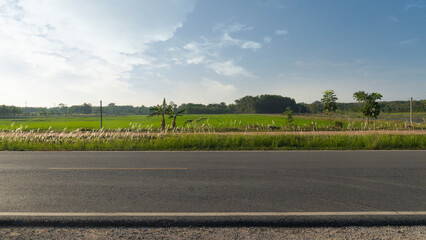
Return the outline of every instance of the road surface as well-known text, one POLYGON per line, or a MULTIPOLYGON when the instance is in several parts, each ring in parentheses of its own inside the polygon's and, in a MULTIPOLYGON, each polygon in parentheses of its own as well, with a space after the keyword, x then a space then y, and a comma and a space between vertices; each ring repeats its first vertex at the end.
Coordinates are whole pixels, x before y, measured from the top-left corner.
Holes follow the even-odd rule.
POLYGON ((235 220, 272 219, 276 221, 294 219, 371 219, 376 220, 382 218, 397 220, 408 219, 412 222, 426 223, 426 151, 293 151, 289 152, 0 152, 0 220, 9 221, 20 219, 47 219, 51 218, 68 219, 174 219, 222 219, 226 218, 235 220))

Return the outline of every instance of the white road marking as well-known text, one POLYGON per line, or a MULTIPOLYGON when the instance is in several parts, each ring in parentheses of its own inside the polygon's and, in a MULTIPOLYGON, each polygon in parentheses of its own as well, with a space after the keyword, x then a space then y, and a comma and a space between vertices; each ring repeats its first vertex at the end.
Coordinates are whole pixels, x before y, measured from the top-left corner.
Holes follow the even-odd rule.
POLYGON ((375 211, 365 212, 359 211, 361 212, 0 212, 0 217, 252 217, 261 216, 265 217, 282 216, 292 217, 297 216, 380 216, 396 216, 409 215, 424 216, 426 215, 426 211, 375 211))

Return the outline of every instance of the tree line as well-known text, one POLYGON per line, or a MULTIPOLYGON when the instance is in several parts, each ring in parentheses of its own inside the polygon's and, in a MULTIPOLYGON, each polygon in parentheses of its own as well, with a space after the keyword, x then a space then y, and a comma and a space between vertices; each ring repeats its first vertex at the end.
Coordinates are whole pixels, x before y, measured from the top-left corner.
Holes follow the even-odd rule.
MULTIPOLYGON (((327 109, 322 101, 317 101, 310 104, 304 103, 297 103, 294 99, 278 95, 271 95, 265 94, 257 96, 246 96, 236 100, 231 104, 222 103, 206 104, 185 103, 178 106, 171 101, 169 105, 178 112, 185 110, 186 114, 260 114, 267 114, 282 113, 285 111, 290 111, 296 113, 327 113, 327 109)), ((66 106, 65 104, 59 104, 58 106, 49 108, 35 107, 21 107, 0 105, 0 118, 12 118, 22 116, 50 116, 73 115, 85 115, 89 114, 96 115, 100 114, 100 107, 85 103, 81 105, 66 106)), ((103 107, 103 113, 107 115, 150 115, 150 107, 144 106, 118 105, 111 103, 103 107)), ((409 101, 383 101, 377 103, 381 110, 386 113, 405 112, 409 112, 409 101)), ((358 112, 362 109, 363 104, 359 102, 355 103, 340 103, 335 100, 331 111, 346 112, 358 112)), ((426 112, 426 100, 413 101, 413 112, 426 112)))
POLYGON ((3 118, 8 118, 12 117, 12 118, 17 116, 23 114, 23 109, 15 106, 11 106, 1 105, 0 108, 0 117, 3 118))
POLYGON ((285 109, 289 108, 293 111, 299 113, 306 113, 307 109, 303 104, 297 104, 294 99, 288 97, 284 97, 279 95, 266 95, 254 96, 246 96, 242 98, 235 100, 235 103, 227 105, 227 104, 223 102, 219 104, 210 104, 206 105, 189 103, 180 105, 177 109, 181 110, 185 109, 187 114, 221 114, 225 113, 234 114, 257 114, 265 114, 282 113, 285 109))
MULTIPOLYGON (((410 101, 381 101, 377 103, 381 106, 381 111, 385 113, 399 113, 410 112, 410 101)), ((356 102, 350 103, 342 103, 336 102, 338 112, 358 112, 361 107, 361 104, 356 102)), ((303 104, 307 109, 307 113, 313 113, 313 114, 325 112, 321 101, 316 101, 310 104, 303 104)), ((413 100, 413 112, 426 112, 426 100, 413 100)))

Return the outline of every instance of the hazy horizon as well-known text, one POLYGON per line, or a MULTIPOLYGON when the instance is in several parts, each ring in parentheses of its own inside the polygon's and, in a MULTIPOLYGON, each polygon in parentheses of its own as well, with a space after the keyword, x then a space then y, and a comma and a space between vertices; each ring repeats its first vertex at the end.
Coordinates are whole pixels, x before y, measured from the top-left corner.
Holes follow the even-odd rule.
POLYGON ((0 0, 0 104, 20 106, 49 107, 63 103, 69 106, 87 103, 97 106, 100 100, 118 105, 149 106, 161 103, 163 97, 179 105, 183 103, 232 103, 236 100, 247 95, 275 94, 293 98, 298 102, 310 103, 321 99, 323 90, 334 89, 340 102, 354 102, 352 95, 355 91, 379 92, 384 96, 382 101, 425 99, 426 79, 426 0, 396 1, 345 1, 331 0, 319 1, 239 0, 233 1, 161 0, 157 1, 79 0, 72 1, 54 0, 0 0))

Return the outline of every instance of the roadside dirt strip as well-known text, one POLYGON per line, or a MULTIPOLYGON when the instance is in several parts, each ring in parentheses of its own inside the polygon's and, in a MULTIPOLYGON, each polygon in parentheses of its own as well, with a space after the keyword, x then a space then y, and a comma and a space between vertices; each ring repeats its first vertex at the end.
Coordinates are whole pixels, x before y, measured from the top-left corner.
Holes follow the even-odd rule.
POLYGON ((99 131, 91 132, 52 132, 0 132, 0 138, 5 137, 74 137, 97 136, 121 136, 125 137, 126 136, 130 137, 135 136, 150 136, 169 135, 192 134, 204 134, 227 135, 426 135, 426 130, 404 130, 400 131, 396 130, 366 130, 364 131, 290 131, 283 131, 277 132, 273 131, 267 132, 209 132, 205 131, 201 132, 137 132, 125 131, 121 132, 113 131, 109 132, 107 131, 103 132, 99 131))
POLYGON ((401 226, 399 227, 352 227, 332 228, 328 227, 310 228, 270 228, 264 227, 242 228, 181 228, 177 227, 167 228, 75 228, 29 227, 25 228, 19 227, 0 227, 0 238, 3 239, 355 239, 410 239, 415 240, 426 239, 426 226, 401 226))

